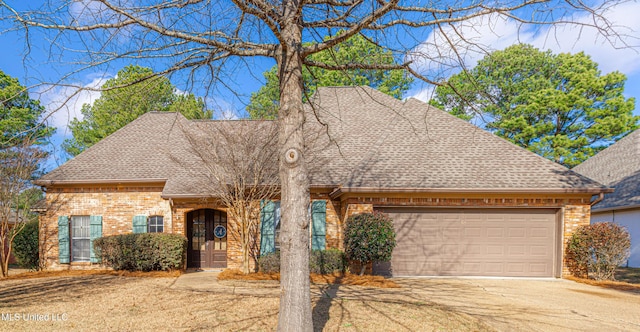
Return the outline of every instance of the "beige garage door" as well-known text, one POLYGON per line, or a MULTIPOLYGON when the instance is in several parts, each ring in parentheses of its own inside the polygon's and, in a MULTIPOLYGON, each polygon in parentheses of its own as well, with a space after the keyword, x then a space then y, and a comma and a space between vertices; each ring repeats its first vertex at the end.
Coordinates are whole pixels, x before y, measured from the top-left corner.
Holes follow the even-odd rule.
POLYGON ((512 209, 498 210, 458 209, 440 210, 413 208, 387 208, 378 210, 387 213, 394 221, 397 234, 397 245, 393 253, 391 264, 391 273, 395 276, 506 276, 529 277, 553 277, 555 273, 557 240, 556 215, 554 210, 518 210, 512 209))

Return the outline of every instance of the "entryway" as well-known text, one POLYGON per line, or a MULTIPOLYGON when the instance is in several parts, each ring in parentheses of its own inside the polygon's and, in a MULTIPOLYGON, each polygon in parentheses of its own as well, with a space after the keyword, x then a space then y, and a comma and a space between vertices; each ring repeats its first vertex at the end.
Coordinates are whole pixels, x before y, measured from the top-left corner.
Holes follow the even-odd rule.
POLYGON ((191 268, 227 268, 227 217, 226 212, 212 209, 201 209, 187 213, 187 228, 188 248, 187 253, 188 257, 187 262, 187 266, 191 268))

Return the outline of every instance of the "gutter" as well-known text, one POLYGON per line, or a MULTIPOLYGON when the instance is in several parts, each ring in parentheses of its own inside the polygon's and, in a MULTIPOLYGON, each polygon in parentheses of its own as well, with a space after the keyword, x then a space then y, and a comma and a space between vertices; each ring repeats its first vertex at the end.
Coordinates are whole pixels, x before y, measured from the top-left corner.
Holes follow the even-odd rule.
POLYGON ((112 179, 80 180, 62 180, 58 181, 54 180, 37 180, 33 182, 35 184, 39 186, 45 187, 57 185, 63 185, 86 184, 90 185, 101 184, 119 184, 142 183, 164 183, 168 180, 165 178, 159 178, 157 179, 112 179))
POLYGON ((614 192, 612 188, 527 188, 518 189, 498 188, 488 188, 484 189, 480 188, 414 188, 406 187, 388 188, 366 187, 336 187, 329 195, 333 200, 347 193, 490 193, 513 194, 531 193, 550 194, 582 194, 589 193, 602 195, 606 193, 614 192))

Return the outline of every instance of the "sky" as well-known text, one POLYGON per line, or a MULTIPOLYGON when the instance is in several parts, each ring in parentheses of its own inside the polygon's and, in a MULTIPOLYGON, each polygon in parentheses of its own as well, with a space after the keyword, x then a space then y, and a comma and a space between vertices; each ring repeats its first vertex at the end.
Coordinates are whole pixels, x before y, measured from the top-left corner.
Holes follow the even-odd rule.
MULTIPOLYGON (((572 26, 535 27, 521 28, 514 20, 493 16, 485 16, 455 26, 456 30, 446 27, 437 32, 426 30, 421 45, 412 50, 412 54, 450 55, 452 50, 443 40, 443 34, 447 36, 453 44, 462 44, 461 36, 482 48, 459 49, 469 69, 489 51, 503 49, 515 43, 527 43, 544 50, 551 49, 554 53, 567 52, 573 53, 584 52, 598 63, 602 74, 618 70, 626 75, 625 96, 636 98, 636 115, 640 115, 640 21, 636 18, 640 10, 640 2, 629 1, 609 11, 605 14, 623 38, 613 41, 607 40, 594 29, 572 26)), ((11 76, 18 78, 22 84, 29 87, 32 98, 39 99, 47 109, 47 121, 58 129, 52 140, 53 157, 46 167, 50 170, 66 160, 60 149, 61 141, 71 136, 67 127, 70 119, 82 117, 80 110, 83 104, 93 102, 101 94, 96 91, 84 91, 77 93, 77 88, 61 86, 39 85, 40 82, 55 81, 69 73, 74 67, 58 57, 58 49, 50 48, 51 41, 35 37, 29 49, 25 48, 24 33, 13 31, 6 21, 0 20, 0 70, 11 76)), ((232 87, 232 93, 223 89, 211 90, 204 95, 208 106, 213 109, 215 117, 226 118, 242 114, 251 93, 257 91, 262 83, 261 73, 275 64, 272 60, 258 59, 236 64, 237 71, 230 74, 227 80, 236 82, 232 87), (244 71, 244 67, 252 67, 251 71, 244 71)), ((67 81, 73 85, 98 88, 122 67, 114 66, 103 67, 98 71, 87 70, 67 81)), ((433 93, 434 87, 417 80, 405 97, 428 101, 433 93)), ((408 56, 404 59, 414 59, 413 67, 421 72, 442 72, 444 67, 432 61, 421 61, 408 56)), ((186 90, 190 87, 182 83, 179 77, 171 77, 172 82, 180 89, 186 90)), ((574 16, 573 20, 589 24, 589 17, 574 16)), ((448 77, 460 69, 447 67, 444 76, 448 77)), ((66 47, 71 49, 83 47, 72 43, 66 47)), ((205 93, 194 89, 196 95, 205 93)), ((75 8, 79 14, 82 9, 75 8)))

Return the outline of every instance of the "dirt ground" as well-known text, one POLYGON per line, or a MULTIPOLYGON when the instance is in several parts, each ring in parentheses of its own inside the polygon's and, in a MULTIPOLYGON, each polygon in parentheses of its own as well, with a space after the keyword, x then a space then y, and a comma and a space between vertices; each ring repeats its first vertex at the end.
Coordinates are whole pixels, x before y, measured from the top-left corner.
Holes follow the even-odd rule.
MULTIPOLYGON (((238 330, 265 331, 275 330, 279 302, 277 286, 258 282, 242 283, 243 295, 233 291, 238 285, 229 284, 193 289, 175 286, 177 278, 140 278, 102 275, 55 277, 21 280, 17 279, 0 281, 0 331, 67 331, 72 330, 95 331, 130 331, 134 330, 155 331, 175 330, 182 331, 234 331, 238 330)), ((348 296, 335 297, 336 290, 329 285, 314 286, 313 313, 315 330, 340 331, 443 331, 462 330, 483 331, 492 330, 479 319, 447 307, 414 298, 408 289, 395 289, 392 294, 378 289, 356 286, 352 286, 348 296)))

